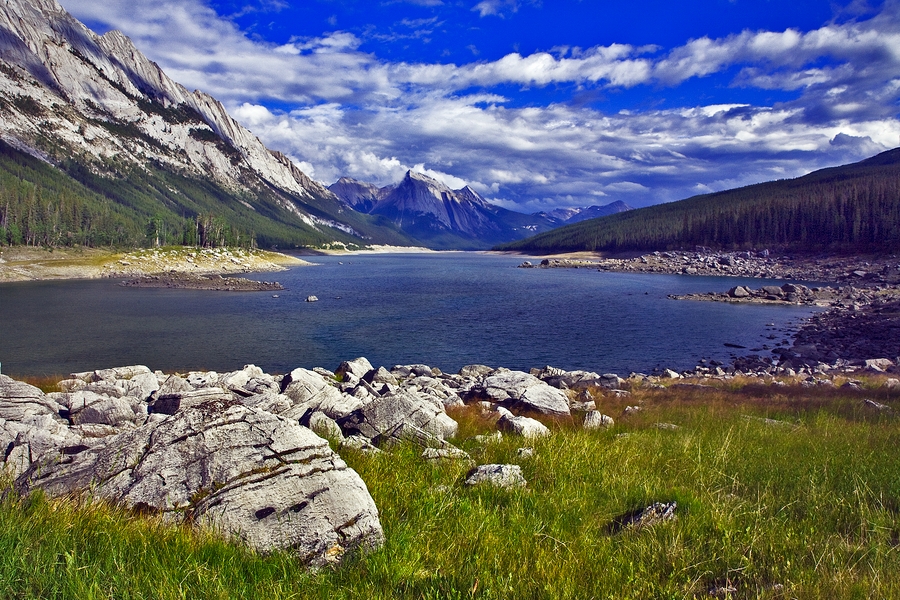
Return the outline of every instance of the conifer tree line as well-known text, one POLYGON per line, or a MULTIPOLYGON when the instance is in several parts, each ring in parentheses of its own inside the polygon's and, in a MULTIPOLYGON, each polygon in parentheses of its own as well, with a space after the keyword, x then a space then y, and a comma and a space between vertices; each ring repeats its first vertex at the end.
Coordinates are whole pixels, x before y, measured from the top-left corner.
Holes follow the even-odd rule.
POLYGON ((534 252, 657 250, 691 249, 701 246, 724 250, 746 250, 768 248, 799 251, 867 252, 900 252, 900 148, 855 164, 818 171, 797 179, 771 182, 687 199, 582 222, 499 247, 534 252))
MULTIPOLYGON (((64 170, 55 168, 0 141, 0 245, 21 245, 47 247, 141 247, 180 245, 210 247, 227 246, 256 247, 259 240, 273 244, 293 241, 275 225, 258 235, 253 229, 241 226, 229 210, 218 190, 185 181, 170 181, 142 173, 131 173, 118 179, 99 176, 83 164, 69 162, 64 170), (176 195, 184 205, 179 206, 169 199, 176 195)), ((294 234, 298 242, 305 240, 303 231, 294 234)), ((253 214, 249 219, 263 220, 253 214)))

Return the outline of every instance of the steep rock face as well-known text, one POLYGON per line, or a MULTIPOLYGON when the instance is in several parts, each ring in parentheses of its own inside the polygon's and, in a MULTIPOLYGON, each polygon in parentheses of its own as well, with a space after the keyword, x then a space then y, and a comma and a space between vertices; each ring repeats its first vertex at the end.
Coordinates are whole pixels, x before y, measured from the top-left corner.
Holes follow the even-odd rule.
POLYGON ((373 184, 363 182, 347 177, 341 177, 338 181, 327 188, 346 204, 353 209, 365 213, 369 213, 375 206, 392 188, 379 188, 373 184))
POLYGON ((431 247, 468 249, 485 248, 498 242, 519 239, 540 231, 544 231, 559 224, 559 220, 514 212, 489 203, 468 185, 456 191, 432 178, 409 170, 399 185, 380 188, 345 177, 329 187, 347 205, 358 211, 385 217, 404 232, 431 247))
MULTIPOLYGON (((362 237, 353 227, 340 221, 343 209, 337 198, 322 185, 311 180, 284 155, 270 150, 254 135, 236 122, 216 99, 200 91, 191 92, 167 76, 158 65, 147 58, 118 30, 98 36, 66 12, 55 0, 8 0, 0 5, 0 138, 15 148, 52 163, 74 158, 87 163, 90 171, 102 173, 109 161, 143 168, 148 162, 201 179, 210 179, 239 194, 251 190, 273 190, 278 206, 301 224, 319 230, 328 227, 362 237), (316 209, 304 204, 314 200, 316 209)), ((244 205, 254 210, 252 196, 244 205)))
POLYGON ((500 227, 490 219, 484 210, 486 204, 482 198, 467 186, 464 193, 455 192, 442 183, 424 175, 408 171, 400 185, 384 198, 372 209, 372 213, 386 216, 402 226, 404 223, 428 227, 437 231, 444 230, 458 232, 469 236, 476 237, 498 231, 500 227))

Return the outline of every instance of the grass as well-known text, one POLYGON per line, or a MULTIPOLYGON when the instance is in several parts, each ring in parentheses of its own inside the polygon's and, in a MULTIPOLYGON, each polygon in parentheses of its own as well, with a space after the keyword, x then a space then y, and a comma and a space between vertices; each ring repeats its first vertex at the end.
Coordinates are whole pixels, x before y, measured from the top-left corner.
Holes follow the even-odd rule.
POLYGON ((711 590, 729 598, 900 598, 900 465, 895 456, 900 437, 900 392, 886 390, 879 380, 867 380, 862 391, 756 385, 748 381, 717 389, 636 390, 631 398, 597 397, 601 410, 618 418, 612 429, 591 432, 559 424, 551 437, 527 443, 535 448, 532 458, 518 458, 517 450, 527 442, 508 436, 498 443, 478 444, 470 436, 488 431, 489 421, 471 410, 455 413, 461 424, 458 442, 479 463, 510 462, 522 465, 528 488, 509 491, 463 486, 466 464, 428 464, 409 446, 374 457, 342 450, 342 457, 363 476, 380 510, 387 541, 381 550, 351 559, 339 568, 308 573, 287 554, 261 556, 207 531, 195 531, 105 505, 6 494, 0 507, 0 598, 709 598, 711 590), (678 501, 677 519, 645 529, 611 532, 616 517, 656 501, 678 501), (863 397, 893 406, 892 414, 865 408, 863 397), (624 406, 638 404, 642 411, 621 417, 624 406), (656 428, 659 422, 678 424, 676 431, 656 428), (779 425, 748 417, 776 419, 779 425))

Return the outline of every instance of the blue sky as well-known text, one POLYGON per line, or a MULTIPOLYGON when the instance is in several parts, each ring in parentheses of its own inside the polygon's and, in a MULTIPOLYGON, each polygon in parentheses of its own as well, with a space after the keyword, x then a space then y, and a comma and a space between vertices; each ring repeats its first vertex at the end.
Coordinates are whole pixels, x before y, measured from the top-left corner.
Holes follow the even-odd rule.
POLYGON ((388 0, 377 2, 322 0, 60 0, 64 7, 99 33, 119 28, 179 83, 217 96, 235 117, 272 148, 283 151, 312 177, 328 185, 343 175, 382 185, 398 181, 408 168, 424 172, 456 188, 469 184, 497 204, 526 212, 623 201, 637 207, 758 182, 801 175, 818 168, 856 161, 900 144, 900 1, 726 0, 598 2, 583 0, 388 0))

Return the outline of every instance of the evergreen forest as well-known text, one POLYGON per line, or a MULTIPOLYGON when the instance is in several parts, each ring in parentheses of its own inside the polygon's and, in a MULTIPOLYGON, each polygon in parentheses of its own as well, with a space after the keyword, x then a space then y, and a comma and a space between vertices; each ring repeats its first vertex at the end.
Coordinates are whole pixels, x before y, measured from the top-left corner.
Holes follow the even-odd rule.
POLYGON ((541 254, 578 251, 615 251, 693 249, 699 246, 722 250, 745 250, 769 248, 799 252, 890 252, 900 250, 900 152, 898 148, 854 164, 820 170, 796 179, 775 181, 714 193, 585 221, 495 248, 541 254))

